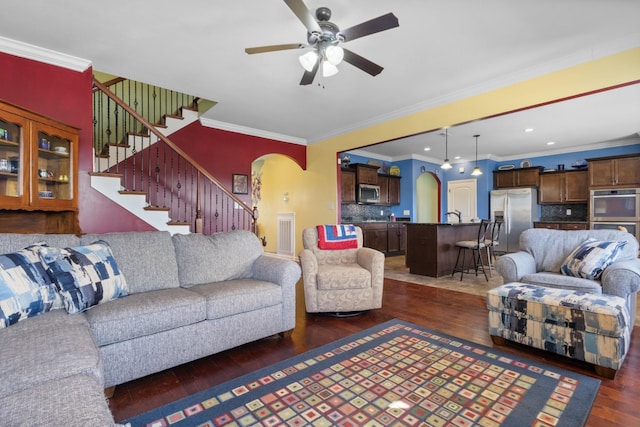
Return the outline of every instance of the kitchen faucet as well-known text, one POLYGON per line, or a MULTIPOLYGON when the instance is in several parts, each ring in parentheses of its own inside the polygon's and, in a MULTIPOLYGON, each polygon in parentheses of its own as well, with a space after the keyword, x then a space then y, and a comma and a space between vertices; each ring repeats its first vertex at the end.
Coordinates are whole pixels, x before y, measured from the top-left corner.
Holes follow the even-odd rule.
POLYGON ((461 224, 461 216, 462 212, 456 209, 457 210, 455 210, 451 212, 447 212, 446 215, 449 216, 449 215, 453 215, 457 216, 459 224, 460 222, 461 224))

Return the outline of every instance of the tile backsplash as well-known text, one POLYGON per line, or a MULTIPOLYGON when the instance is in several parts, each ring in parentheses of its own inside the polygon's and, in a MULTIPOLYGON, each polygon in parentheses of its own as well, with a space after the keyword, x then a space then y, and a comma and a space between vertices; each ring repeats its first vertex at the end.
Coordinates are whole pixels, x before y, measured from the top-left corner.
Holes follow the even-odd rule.
POLYGON ((391 213, 391 208, 388 206, 355 204, 341 204, 341 217, 342 223, 357 222, 376 220, 383 221, 389 220, 391 213))
POLYGON ((586 221, 588 214, 588 204, 566 204, 564 205, 541 205, 541 221, 586 221), (571 210, 571 214, 567 216, 567 210, 571 210))

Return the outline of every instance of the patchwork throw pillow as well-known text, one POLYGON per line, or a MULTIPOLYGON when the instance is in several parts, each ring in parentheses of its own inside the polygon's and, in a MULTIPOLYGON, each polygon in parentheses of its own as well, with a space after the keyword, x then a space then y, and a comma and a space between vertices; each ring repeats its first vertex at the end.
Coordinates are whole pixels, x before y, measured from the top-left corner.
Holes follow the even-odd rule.
POLYGON ((626 241, 601 241, 591 238, 574 249, 566 258, 561 267, 561 274, 569 276, 579 277, 592 280, 599 280, 604 270, 616 259, 622 248, 626 245, 626 241))
POLYGON ((128 288, 124 276, 119 269, 109 245, 103 241, 97 241, 90 245, 67 248, 57 248, 41 247, 40 255, 63 301, 67 312, 71 314, 84 311, 91 307, 117 298, 128 294, 128 288))
POLYGON ((0 329, 9 326, 27 318, 35 316, 55 308, 62 308, 62 303, 39 256, 39 250, 44 243, 39 243, 14 253, 0 255, 0 329))

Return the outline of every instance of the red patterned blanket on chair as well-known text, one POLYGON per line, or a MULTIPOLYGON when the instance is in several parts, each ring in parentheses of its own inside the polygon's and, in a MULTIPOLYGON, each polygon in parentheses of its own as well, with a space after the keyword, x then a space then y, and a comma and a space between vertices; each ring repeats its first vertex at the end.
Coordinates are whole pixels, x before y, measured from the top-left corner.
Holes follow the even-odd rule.
POLYGON ((357 248, 358 246, 356 227, 353 225, 317 225, 318 239, 318 245, 319 249, 330 250, 357 248))

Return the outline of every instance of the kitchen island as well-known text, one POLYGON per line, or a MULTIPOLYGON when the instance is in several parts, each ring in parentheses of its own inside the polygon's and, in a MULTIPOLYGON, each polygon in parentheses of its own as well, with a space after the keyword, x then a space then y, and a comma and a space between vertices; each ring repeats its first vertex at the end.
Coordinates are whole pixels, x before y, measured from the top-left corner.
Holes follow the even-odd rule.
POLYGON ((458 249, 455 245, 456 241, 467 240, 477 240, 480 223, 407 223, 406 263, 410 273, 434 277, 443 277, 451 274, 455 265, 458 249))

